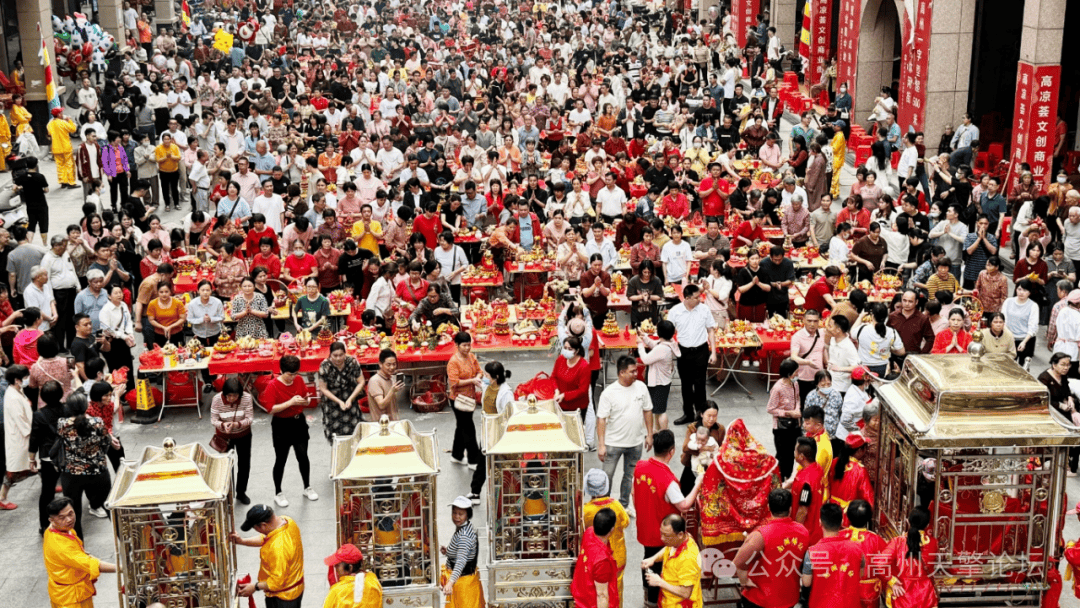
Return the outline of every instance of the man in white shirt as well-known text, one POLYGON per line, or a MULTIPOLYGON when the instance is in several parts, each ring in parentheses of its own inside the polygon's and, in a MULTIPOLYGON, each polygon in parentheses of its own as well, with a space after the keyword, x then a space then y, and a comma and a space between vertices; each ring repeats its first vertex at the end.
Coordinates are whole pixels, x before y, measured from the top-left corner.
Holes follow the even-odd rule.
POLYGON ((780 60, 779 50, 780 52, 780 43, 779 39, 776 35, 776 27, 770 27, 767 31, 768 40, 767 49, 767 58, 769 62, 780 60))
POLYGON ((48 272, 49 278, 48 282, 56 307, 58 320, 53 330, 61 350, 68 350, 75 336, 74 321, 74 300, 80 288, 79 279, 73 264, 67 251, 68 240, 62 235, 56 234, 50 240, 51 248, 44 255, 40 263, 41 268, 48 272))
POLYGON ((708 307, 701 304, 702 293, 698 285, 690 284, 683 288, 683 302, 673 307, 668 314, 668 320, 674 323, 681 356, 677 360, 677 367, 682 386, 683 417, 673 422, 677 425, 684 425, 698 418, 701 412, 705 411, 708 397, 706 390, 707 366, 716 363, 715 332, 716 322, 708 307))
POLYGON ((396 116, 396 108, 401 105, 399 100, 395 98, 396 93, 392 87, 386 89, 386 97, 380 101, 379 109, 383 117, 388 119, 391 117, 396 116))
POLYGON ((565 84, 563 75, 560 71, 553 75, 553 82, 549 84, 546 90, 548 96, 556 102, 560 108, 564 106, 566 100, 570 94, 569 87, 565 84))
POLYGON ((619 259, 617 251, 613 242, 609 239, 605 238, 604 233, 605 226, 603 222, 597 222, 592 225, 591 238, 586 235, 585 244, 585 248, 587 255, 591 258, 593 254, 600 254, 603 259, 603 267, 604 271, 610 273, 614 272, 614 266, 619 259))
POLYGON ((599 207, 599 211, 605 222, 612 223, 618 218, 622 216, 627 198, 625 192, 615 184, 615 176, 613 172, 609 172, 604 175, 605 186, 596 194, 596 200, 599 207))
POLYGON ((569 112, 567 116, 567 120, 574 133, 581 132, 581 126, 591 121, 592 117, 590 111, 584 107, 584 101, 581 99, 576 99, 574 109, 569 112))
MULTIPOLYGON (((178 118, 185 124, 190 115, 194 103, 190 92, 187 88, 187 81, 183 78, 178 78, 174 90, 167 95, 167 103, 172 117, 178 118)), ((186 147, 186 135, 184 143, 176 142, 182 147, 186 147)), ((175 133, 174 140, 177 140, 175 133)))
POLYGON ((805 190, 800 186, 798 186, 795 179, 787 176, 784 180, 781 192, 781 208, 790 208, 792 197, 797 194, 800 195, 802 200, 807 201, 808 197, 805 190))
POLYGON ((598 456, 609 479, 614 479, 615 469, 621 457, 623 464, 623 472, 619 499, 624 507, 629 507, 632 495, 633 471, 642 454, 642 443, 647 451, 652 448, 653 423, 651 412, 653 408, 647 385, 637 379, 637 363, 635 357, 624 355, 617 360, 618 379, 602 391, 596 407, 598 456))
POLYGON ((904 138, 904 144, 905 148, 900 157, 897 168, 897 174, 900 184, 903 185, 904 181, 909 178, 914 176, 918 158, 918 152, 916 146, 916 133, 907 133, 904 138))
POLYGON ((662 247, 660 254, 660 259, 664 273, 664 278, 667 283, 684 283, 688 278, 689 261, 692 257, 692 252, 689 243, 683 240, 683 231, 680 225, 676 224, 670 230, 671 240, 662 247))
POLYGON ((267 226, 272 228, 276 233, 280 234, 283 230, 284 218, 284 204, 282 198, 273 192, 273 184, 272 180, 268 180, 262 184, 261 194, 254 199, 252 206, 252 213, 260 213, 265 216, 267 226))
POLYGON ((124 27, 131 32, 133 37, 137 37, 137 28, 138 12, 133 7, 131 3, 125 3, 126 7, 123 14, 124 20, 124 27))
POLYGON ((405 161, 401 151, 393 146, 392 141, 389 137, 384 137, 382 143, 382 149, 375 155, 381 171, 381 178, 388 183, 392 183, 397 180, 405 161))
POLYGON ((209 213, 209 202, 208 198, 210 185, 211 181, 205 164, 209 157, 208 151, 201 149, 197 153, 197 158, 188 176, 194 201, 194 209, 205 213, 209 213))
POLYGON ((82 82, 82 88, 78 89, 77 98, 80 109, 80 117, 84 119, 89 112, 97 112, 99 107, 99 100, 97 92, 92 86, 89 78, 84 78, 82 82))

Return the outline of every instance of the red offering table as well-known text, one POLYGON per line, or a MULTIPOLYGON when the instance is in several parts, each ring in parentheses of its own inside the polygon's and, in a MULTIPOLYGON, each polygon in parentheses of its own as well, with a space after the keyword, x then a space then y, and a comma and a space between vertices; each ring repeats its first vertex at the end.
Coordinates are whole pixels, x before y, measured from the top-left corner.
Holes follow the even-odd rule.
POLYGON ((173 278, 174 292, 178 294, 190 292, 195 292, 199 283, 204 279, 212 282, 216 279, 213 272, 201 273, 188 273, 178 274, 173 278))
POLYGON ((460 280, 463 287, 493 287, 502 286, 504 279, 502 272, 497 272, 493 277, 487 278, 464 277, 460 280))
POLYGON ((765 329, 764 324, 755 324, 754 328, 762 345, 757 356, 761 362, 762 372, 766 374, 767 387, 771 386, 773 379, 779 377, 779 365, 790 353, 791 336, 783 332, 775 332, 765 329))
POLYGON ((638 337, 636 333, 628 335, 624 330, 614 336, 610 336, 600 333, 599 336, 602 348, 615 350, 624 349, 636 349, 638 337))

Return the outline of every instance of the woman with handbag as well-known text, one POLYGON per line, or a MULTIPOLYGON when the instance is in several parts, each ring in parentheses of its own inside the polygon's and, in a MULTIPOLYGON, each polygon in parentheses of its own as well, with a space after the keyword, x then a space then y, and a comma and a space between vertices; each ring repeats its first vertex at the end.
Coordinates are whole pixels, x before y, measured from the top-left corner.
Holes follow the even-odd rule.
MULTIPOLYGON (((82 517, 82 497, 85 492, 90 507, 89 512, 96 517, 108 518, 103 506, 111 486, 107 456, 111 441, 103 421, 87 414, 88 404, 87 395, 81 393, 72 393, 66 402, 68 417, 60 419, 57 424, 58 440, 54 446, 51 456, 60 473, 60 482, 64 495, 72 500, 76 516, 75 532, 80 538, 84 538, 81 525, 82 517)), ((48 381, 41 391, 42 400, 47 403, 62 396, 63 389, 56 381, 48 381)))
POLYGON ((318 374, 317 387, 321 395, 320 405, 323 415, 324 436, 332 443, 334 435, 351 435, 362 418, 359 400, 364 391, 365 381, 362 369, 354 357, 347 355, 344 342, 336 341, 330 345, 328 358, 321 363, 318 374))
POLYGON ((100 418, 103 422, 110 441, 107 456, 114 472, 116 472, 125 456, 122 444, 115 432, 114 421, 116 405, 114 398, 114 388, 107 382, 99 381, 92 384, 88 392, 89 400, 87 411, 88 416, 100 418))
MULTIPOLYGON (((1051 355, 1049 368, 1040 374, 1037 379, 1046 386, 1049 392, 1051 407, 1055 409, 1074 425, 1080 421, 1080 406, 1076 397, 1071 394, 1066 380, 1072 361, 1070 355, 1059 352, 1051 355)), ((1080 462, 1080 447, 1071 447, 1069 451, 1069 465, 1067 477, 1076 477, 1078 466, 1080 462)))
MULTIPOLYGON (((452 463, 462 465, 467 464, 469 469, 476 471, 483 469, 481 461, 483 457, 478 444, 474 415, 477 394, 483 378, 480 365, 475 355, 471 353, 472 343, 471 334, 460 330, 453 339, 457 350, 447 364, 448 396, 452 403, 456 426, 452 448, 452 463)), ((474 486, 474 491, 469 498, 479 505, 478 488, 474 486)))
POLYGON ((220 452, 235 449, 237 454, 237 465, 236 500, 245 505, 251 503, 246 493, 250 470, 252 437, 251 432, 251 425, 253 421, 253 400, 250 394, 244 391, 239 379, 233 377, 226 379, 221 392, 213 398, 211 408, 211 421, 216 431, 210 443, 211 447, 220 452))
POLYGON ((649 337, 638 334, 638 356, 644 364, 648 366, 647 377, 647 384, 653 408, 651 414, 654 418, 653 428, 658 431, 668 429, 668 418, 666 413, 672 378, 676 368, 676 361, 681 354, 677 343, 674 339, 675 327, 673 323, 665 319, 657 327, 658 340, 653 340, 649 337))
POLYGON ((773 417, 773 430, 775 451, 782 479, 787 479, 791 474, 794 463, 794 450, 797 438, 801 436, 801 420, 799 389, 794 377, 799 368, 799 364, 787 357, 779 366, 779 379, 772 387, 766 411, 773 417))

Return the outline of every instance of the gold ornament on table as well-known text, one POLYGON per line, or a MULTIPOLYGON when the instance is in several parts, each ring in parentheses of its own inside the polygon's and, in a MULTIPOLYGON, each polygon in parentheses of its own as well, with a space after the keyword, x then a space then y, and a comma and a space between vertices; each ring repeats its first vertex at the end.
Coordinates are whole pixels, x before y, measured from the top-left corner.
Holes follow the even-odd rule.
POLYGON ((610 311, 607 315, 601 331, 602 334, 608 336, 616 336, 620 333, 620 329, 616 321, 615 311, 610 311))

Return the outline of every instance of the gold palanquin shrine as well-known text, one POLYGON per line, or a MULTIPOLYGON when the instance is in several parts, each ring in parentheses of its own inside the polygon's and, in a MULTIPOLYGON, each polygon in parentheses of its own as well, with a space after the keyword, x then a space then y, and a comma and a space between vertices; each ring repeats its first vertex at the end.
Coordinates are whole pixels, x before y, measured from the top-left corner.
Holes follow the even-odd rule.
POLYGON ((421 433, 415 430, 409 420, 390 422, 386 415, 377 423, 359 423, 352 435, 335 437, 331 455, 331 478, 334 482, 338 527, 338 544, 352 543, 364 553, 364 567, 377 575, 383 587, 384 606, 403 605, 412 608, 437 608, 443 603, 438 585, 439 557, 435 507, 436 493, 436 477, 439 471, 437 442, 434 432, 421 433))
POLYGON ((582 421, 576 412, 563 412, 553 400, 539 401, 531 394, 526 401, 514 401, 499 415, 484 415, 482 440, 488 471, 488 515, 490 554, 487 589, 489 606, 500 608, 519 606, 557 608, 574 606, 570 590, 572 572, 582 533, 581 517, 584 440, 582 421))
POLYGON ((234 529, 233 496, 233 454, 214 454, 197 444, 178 446, 167 437, 160 448, 147 446, 140 459, 122 464, 105 504, 111 511, 120 572, 118 579, 120 605, 126 608, 142 608, 153 602, 184 608, 219 608, 233 605, 236 573, 235 547, 228 539, 234 529))
MULTIPOLYGON (((942 605, 973 607, 1037 606, 1047 585, 1047 571, 1054 568, 1061 553, 1068 448, 1080 444, 1076 429, 1049 405, 1048 389, 1005 355, 937 355, 907 357, 898 380, 878 387, 881 406, 877 498, 878 531, 887 539, 906 533, 906 516, 917 505, 930 509, 931 527, 940 547, 934 574, 942 605)), ((973 345, 973 350, 980 353, 982 344, 973 345)))

